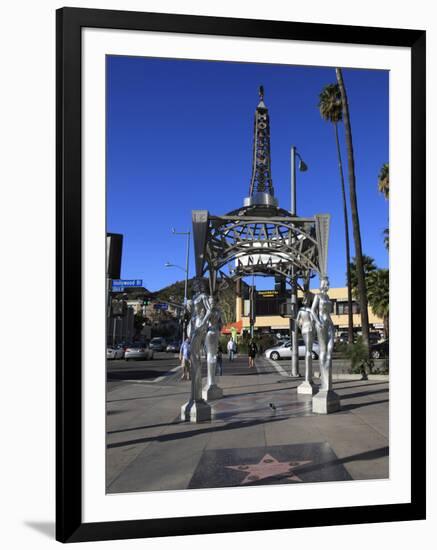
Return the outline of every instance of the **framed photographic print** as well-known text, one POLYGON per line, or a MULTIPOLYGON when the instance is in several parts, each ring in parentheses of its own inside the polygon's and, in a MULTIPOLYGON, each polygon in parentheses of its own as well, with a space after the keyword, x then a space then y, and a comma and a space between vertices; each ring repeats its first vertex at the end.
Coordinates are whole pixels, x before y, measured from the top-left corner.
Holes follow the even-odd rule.
POLYGON ((425 373, 425 343, 419 329, 426 322, 423 277, 425 262, 425 31, 68 8, 57 11, 57 540, 68 542, 425 519, 425 373))

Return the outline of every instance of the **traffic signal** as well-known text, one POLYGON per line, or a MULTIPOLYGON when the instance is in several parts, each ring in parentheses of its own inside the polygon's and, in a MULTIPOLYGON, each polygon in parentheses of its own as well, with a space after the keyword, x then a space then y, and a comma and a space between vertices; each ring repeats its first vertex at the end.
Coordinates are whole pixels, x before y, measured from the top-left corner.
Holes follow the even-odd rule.
POLYGON ((118 299, 117 298, 113 298, 111 302, 112 310, 112 316, 116 316, 118 317, 125 316, 127 312, 127 305, 126 301, 122 298, 118 299))
POLYGON ((275 291, 279 292, 278 293, 278 296, 281 297, 285 295, 286 288, 285 285, 285 277, 279 275, 275 276, 275 291))
POLYGON ((146 298, 143 300, 143 305, 147 306, 148 305, 150 304, 150 299, 146 298))
POLYGON ((250 310, 249 315, 251 324, 254 324, 256 319, 256 287, 254 286, 250 286, 249 289, 250 310))

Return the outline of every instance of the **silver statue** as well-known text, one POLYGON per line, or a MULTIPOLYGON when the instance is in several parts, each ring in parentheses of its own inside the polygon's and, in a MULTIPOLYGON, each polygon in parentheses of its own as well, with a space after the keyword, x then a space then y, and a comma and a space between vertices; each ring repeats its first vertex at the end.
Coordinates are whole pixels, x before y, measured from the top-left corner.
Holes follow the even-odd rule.
POLYGON ((221 398, 223 395, 223 391, 216 383, 215 376, 217 364, 217 354, 218 346, 222 324, 222 311, 218 304, 215 303, 213 298, 211 296, 209 305, 210 309, 209 323, 205 341, 205 346, 207 354, 207 381, 206 385, 203 389, 202 395, 205 400, 212 400, 221 398))
POLYGON ((301 332, 305 345, 305 380, 298 386, 297 391, 298 393, 314 395, 315 387, 312 379, 313 375, 313 368, 312 361, 313 357, 314 327, 314 320, 311 308, 307 307, 308 301, 308 296, 305 296, 304 301, 304 306, 299 311, 296 319, 296 323, 301 332))
POLYGON ((319 353, 320 376, 321 382, 319 393, 313 397, 313 412, 325 414, 336 411, 340 408, 340 404, 338 396, 332 389, 332 355, 334 344, 335 329, 331 317, 331 303, 328 295, 329 285, 328 277, 321 277, 320 292, 315 297, 311 309, 311 311, 317 333, 320 352, 319 353))
POLYGON ((188 334, 191 340, 190 354, 191 360, 191 400, 182 406, 181 413, 181 419, 195 422, 211 419, 211 407, 202 399, 202 352, 211 314, 211 302, 209 297, 206 293, 202 292, 195 297, 192 304, 192 314, 188 329, 188 334))

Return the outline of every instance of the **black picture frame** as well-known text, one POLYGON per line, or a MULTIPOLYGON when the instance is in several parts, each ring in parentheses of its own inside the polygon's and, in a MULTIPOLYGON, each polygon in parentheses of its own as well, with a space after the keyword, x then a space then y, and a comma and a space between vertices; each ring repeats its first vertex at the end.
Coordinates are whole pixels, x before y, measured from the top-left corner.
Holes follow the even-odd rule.
MULTIPOLYGON (((425 79, 426 32, 421 30, 414 30, 227 18, 73 8, 61 8, 56 13, 57 87, 57 321, 56 437, 56 539, 62 542, 70 542, 182 535, 350 524, 417 520, 426 518, 425 473, 425 418, 426 410, 423 369, 420 377, 411 376, 412 417, 411 422, 411 499, 409 503, 322 509, 232 514, 210 516, 82 523, 82 495, 81 388, 82 384, 80 354, 70 354, 71 344, 81 349, 82 310, 81 263, 82 216, 81 207, 81 32, 83 28, 119 29, 292 40, 405 47, 410 48, 412 79, 411 97, 412 117, 411 121, 412 265, 412 319, 425 318, 425 302, 423 294, 425 271, 425 79)), ((425 346, 415 346, 411 364, 425 365, 425 346)), ((422 325, 412 323, 411 340, 423 342, 422 325)))

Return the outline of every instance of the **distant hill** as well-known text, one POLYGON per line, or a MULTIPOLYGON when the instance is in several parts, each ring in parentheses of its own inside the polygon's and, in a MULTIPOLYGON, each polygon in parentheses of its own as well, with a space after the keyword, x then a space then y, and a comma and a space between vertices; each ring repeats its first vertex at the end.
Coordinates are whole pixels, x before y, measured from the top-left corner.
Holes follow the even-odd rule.
MULTIPOLYGON (((219 301, 224 313, 224 317, 223 321, 227 323, 235 321, 235 283, 228 281, 228 287, 219 292, 219 301)), ((158 300, 183 303, 185 281, 178 281, 153 293, 153 297, 158 300)), ((188 279, 188 299, 191 299, 193 294, 193 284, 194 278, 188 279)))

